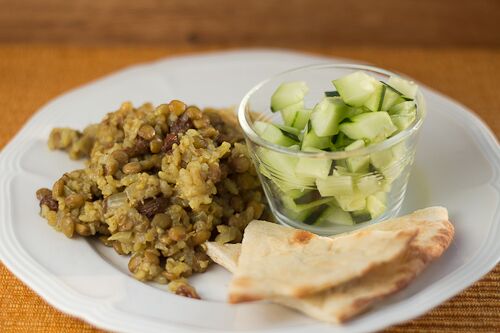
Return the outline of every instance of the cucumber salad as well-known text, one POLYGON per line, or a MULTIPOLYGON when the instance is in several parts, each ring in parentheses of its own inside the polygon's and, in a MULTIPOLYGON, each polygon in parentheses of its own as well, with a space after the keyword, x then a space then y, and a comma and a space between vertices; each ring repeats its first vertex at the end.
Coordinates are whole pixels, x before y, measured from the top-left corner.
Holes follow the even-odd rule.
MULTIPOLYGON (((308 107, 304 101, 309 89, 305 82, 285 82, 278 87, 271 98, 271 112, 281 114, 282 124, 260 121, 254 121, 255 132, 262 138, 272 143, 295 151, 316 152, 329 151, 333 152, 344 151, 349 152, 382 142, 411 126, 416 121, 417 107, 415 102, 418 86, 412 82, 393 76, 386 82, 379 81, 362 70, 332 81, 332 90, 324 92, 324 97, 313 107, 308 107)), ((387 149, 340 159, 330 159, 326 157, 298 157, 262 147, 257 148, 256 154, 261 174, 268 179, 267 186, 273 186, 272 191, 279 193, 279 207, 290 218, 311 225, 319 226, 330 225, 350 225, 379 217, 387 208, 387 196, 398 177, 413 158, 403 140, 387 149)))

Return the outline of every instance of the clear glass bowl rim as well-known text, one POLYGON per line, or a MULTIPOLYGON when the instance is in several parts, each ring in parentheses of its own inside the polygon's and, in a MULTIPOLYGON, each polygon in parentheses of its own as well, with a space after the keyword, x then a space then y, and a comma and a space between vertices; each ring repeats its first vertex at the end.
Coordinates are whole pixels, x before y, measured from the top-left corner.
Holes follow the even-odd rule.
POLYGON ((291 69, 275 75, 262 81, 253 87, 243 98, 238 107, 238 117, 239 123, 246 137, 258 145, 277 152, 297 157, 341 159, 369 154, 384 150, 402 141, 418 130, 422 124, 426 114, 425 99, 419 90, 417 93, 416 99, 417 107, 417 113, 416 118, 412 124, 405 129, 394 136, 383 141, 366 147, 350 151, 325 152, 310 152, 293 150, 286 147, 280 146, 263 139, 256 133, 248 121, 246 112, 246 108, 250 99, 258 90, 271 81, 287 74, 309 70, 316 70, 324 68, 333 68, 369 71, 388 76, 394 75, 413 81, 414 80, 406 76, 394 73, 374 66, 355 64, 314 64, 291 69))

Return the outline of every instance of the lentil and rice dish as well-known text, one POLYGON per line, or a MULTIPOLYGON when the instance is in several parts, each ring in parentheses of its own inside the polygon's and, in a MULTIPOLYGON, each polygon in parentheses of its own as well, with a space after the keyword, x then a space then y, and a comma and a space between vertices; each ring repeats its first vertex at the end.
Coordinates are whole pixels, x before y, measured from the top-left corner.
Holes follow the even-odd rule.
POLYGON ((201 109, 176 100, 155 108, 149 103, 134 109, 130 102, 122 104, 119 110, 108 114, 100 123, 90 125, 82 131, 66 128, 53 128, 48 141, 49 148, 65 150, 72 159, 87 158, 85 168, 66 173, 54 183, 51 189, 45 188, 39 189, 36 194, 40 202, 41 214, 50 225, 70 238, 76 235, 96 238, 122 255, 131 255, 128 267, 133 276, 142 281, 153 281, 169 285, 170 290, 179 295, 195 298, 200 298, 185 279, 196 272, 204 272, 210 263, 204 243, 209 239, 224 243, 241 241, 243 230, 252 219, 270 218, 258 178, 250 159, 234 114, 231 110, 201 109))

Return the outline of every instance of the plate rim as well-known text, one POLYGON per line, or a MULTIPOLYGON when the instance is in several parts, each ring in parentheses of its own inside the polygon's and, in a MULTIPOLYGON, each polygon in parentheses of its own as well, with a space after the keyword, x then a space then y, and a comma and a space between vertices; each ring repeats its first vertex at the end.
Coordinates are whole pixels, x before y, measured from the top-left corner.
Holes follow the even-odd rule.
MULTIPOLYGON (((293 51, 277 49, 262 49, 240 49, 220 51, 213 51, 180 55, 129 66, 72 89, 52 99, 33 114, 30 118, 0 152, 0 165, 6 172, 0 176, 0 213, 2 224, 0 221, 0 259, 11 272, 50 304, 61 311, 80 318, 96 326, 113 331, 118 329, 125 332, 131 332, 139 330, 158 331, 169 329, 182 332, 198 332, 201 328, 172 323, 144 320, 144 317, 116 309, 108 302, 96 301, 90 297, 86 297, 65 285, 57 284, 58 280, 26 253, 15 238, 8 239, 15 234, 9 228, 11 219, 9 188, 10 183, 21 170, 15 157, 22 154, 22 150, 15 151, 15 146, 27 141, 33 137, 30 133, 36 133, 37 121, 49 116, 48 108, 56 101, 85 87, 108 80, 135 70, 145 69, 170 63, 239 54, 242 56, 250 54, 294 56, 322 61, 336 61, 341 58, 323 56, 293 51), (101 315, 104 313, 109 314, 115 312, 113 317, 101 315), (129 320, 123 321, 124 314, 129 320)), ((447 280, 446 288, 437 291, 440 295, 439 300, 421 300, 419 304, 425 302, 426 307, 410 311, 405 307, 405 311, 398 311, 398 319, 388 324, 377 325, 376 329, 382 329, 421 315, 468 287, 492 269, 500 261, 500 243, 494 244, 495 235, 499 233, 500 207, 498 206, 492 217, 493 221, 488 237, 468 263, 456 269, 424 290, 432 290, 436 283, 447 280), (459 281, 452 281, 451 276, 464 270, 465 266, 469 269, 468 274, 464 274, 459 281), (486 256, 488 264, 483 263, 486 256)), ((422 84, 427 93, 433 94, 441 100, 454 106, 457 112, 453 114, 460 119, 461 124, 468 124, 471 130, 467 131, 471 136, 492 167, 493 174, 488 183, 500 195, 499 171, 500 167, 500 152, 497 138, 481 118, 472 112, 469 108, 437 91, 422 84)), ((301 326, 286 328, 292 332, 301 326)), ((254 331, 263 332, 277 329, 263 329, 254 331)), ((413 297, 400 301, 400 303, 409 302, 413 297)), ((210 329, 202 329, 206 332, 221 331, 210 329)), ((345 330, 340 326, 335 328, 340 332, 345 330)), ((353 63, 360 62, 346 59, 341 59, 353 63)), ((324 326, 331 332, 332 326, 324 326)), ((361 333, 367 330, 356 330, 361 333)), ((355 332, 350 328, 346 331, 355 332)))

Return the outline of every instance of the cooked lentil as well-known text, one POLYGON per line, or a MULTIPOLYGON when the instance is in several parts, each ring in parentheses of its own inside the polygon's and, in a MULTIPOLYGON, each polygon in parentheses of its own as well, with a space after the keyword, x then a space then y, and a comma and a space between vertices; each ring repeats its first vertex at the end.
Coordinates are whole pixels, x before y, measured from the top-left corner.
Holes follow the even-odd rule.
POLYGON ((122 104, 120 109, 105 116, 100 123, 90 125, 82 131, 66 128, 54 128, 47 143, 51 149, 66 150, 72 159, 86 158, 86 168, 66 173, 53 184, 52 189, 42 188, 35 193, 40 202, 41 214, 52 227, 70 237, 75 235, 96 237, 120 254, 131 255, 128 267, 134 277, 140 280, 168 284, 171 291, 179 295, 195 298, 200 297, 185 279, 194 273, 205 271, 211 261, 205 253, 204 241, 213 240, 223 243, 241 241, 244 228, 252 219, 269 217, 261 187, 250 159, 234 114, 231 110, 199 109, 176 100, 155 108, 149 103, 135 109, 130 102, 122 104))

